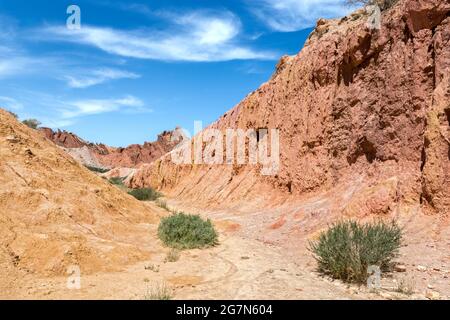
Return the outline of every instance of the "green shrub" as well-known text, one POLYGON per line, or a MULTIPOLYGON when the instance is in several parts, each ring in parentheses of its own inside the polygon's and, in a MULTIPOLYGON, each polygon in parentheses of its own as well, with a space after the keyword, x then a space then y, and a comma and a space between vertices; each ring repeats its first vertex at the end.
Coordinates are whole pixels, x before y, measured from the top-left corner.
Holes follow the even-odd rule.
POLYGON ((86 165, 85 166, 86 168, 93 172, 101 173, 105 173, 109 171, 109 169, 106 169, 92 166, 86 165))
POLYGON ((123 186, 124 178, 120 177, 113 177, 109 179, 109 182, 114 185, 121 186, 123 186))
POLYGON ((161 197, 161 194, 153 189, 149 188, 144 188, 140 189, 134 189, 128 192, 128 194, 132 195, 132 196, 141 201, 153 201, 161 197))
POLYGON ((24 120, 21 122, 29 127, 29 128, 36 129, 41 125, 41 122, 35 119, 26 119, 28 120, 24 120))
POLYGON ((372 265, 378 266, 381 270, 386 271, 390 268, 391 260, 397 256, 401 241, 401 229, 393 222, 389 223, 379 222, 372 224, 362 224, 352 221, 344 221, 336 224, 321 234, 318 241, 310 242, 310 249, 313 253, 318 264, 319 271, 323 273, 344 281, 362 283, 366 281, 368 276, 367 268, 372 265))
POLYGON ((182 249, 204 248, 217 244, 218 236, 213 225, 209 219, 205 221, 199 215, 189 215, 182 213, 176 213, 161 220, 158 230, 158 235, 165 245, 173 248, 182 249))

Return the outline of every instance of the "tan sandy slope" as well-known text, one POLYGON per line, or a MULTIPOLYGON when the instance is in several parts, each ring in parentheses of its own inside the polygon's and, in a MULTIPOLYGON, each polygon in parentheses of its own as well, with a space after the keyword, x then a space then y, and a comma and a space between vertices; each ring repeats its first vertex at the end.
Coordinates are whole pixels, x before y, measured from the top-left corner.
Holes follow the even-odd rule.
POLYGON ((62 150, 35 131, 19 123, 7 112, 0 109, 0 262, 2 273, 0 280, 0 292, 4 295, 12 294, 15 286, 24 273, 39 276, 64 275, 69 265, 79 265, 84 274, 106 270, 118 270, 127 265, 147 258, 151 255, 145 247, 145 242, 155 242, 155 238, 150 238, 149 225, 156 223, 162 210, 151 205, 141 203, 83 167, 62 150))

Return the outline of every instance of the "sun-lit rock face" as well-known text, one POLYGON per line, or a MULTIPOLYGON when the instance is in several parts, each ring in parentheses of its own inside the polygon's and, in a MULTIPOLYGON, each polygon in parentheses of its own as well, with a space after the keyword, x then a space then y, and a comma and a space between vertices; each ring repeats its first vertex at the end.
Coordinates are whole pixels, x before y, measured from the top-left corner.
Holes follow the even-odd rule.
POLYGON ((96 144, 87 142, 70 132, 58 130, 54 131, 49 128, 40 128, 39 131, 47 138, 59 146, 62 147, 78 161, 86 165, 103 168, 133 168, 145 163, 150 163, 173 149, 184 137, 180 135, 178 127, 172 131, 165 131, 158 135, 157 141, 153 142, 146 142, 142 145, 136 144, 121 148, 116 148, 108 146, 104 144, 96 144))
POLYGON ((149 258, 149 253, 138 236, 148 235, 148 229, 142 225, 156 224, 162 211, 154 205, 142 203, 113 186, 109 182, 86 169, 53 143, 46 139, 38 132, 20 123, 6 111, 0 109, 0 264, 3 274, 0 278, 0 289, 5 297, 4 287, 14 290, 13 282, 22 278, 16 274, 45 275, 64 275, 70 265, 77 265, 87 274, 104 270, 118 270, 126 265, 149 258))
POLYGON ((273 77, 214 123, 211 128, 277 128, 280 134, 280 169, 276 175, 262 176, 257 165, 218 165, 174 164, 169 153, 151 165, 145 165, 127 180, 130 186, 156 186, 169 196, 204 207, 223 207, 240 202, 255 206, 264 206, 329 192, 333 210, 350 214, 380 214, 392 212, 404 204, 417 205, 443 215, 449 214, 450 184, 449 149, 450 93, 450 2, 441 0, 400 0, 393 7, 382 12, 380 29, 368 27, 368 13, 361 10, 341 19, 321 20, 301 51, 295 56, 281 58, 273 77))

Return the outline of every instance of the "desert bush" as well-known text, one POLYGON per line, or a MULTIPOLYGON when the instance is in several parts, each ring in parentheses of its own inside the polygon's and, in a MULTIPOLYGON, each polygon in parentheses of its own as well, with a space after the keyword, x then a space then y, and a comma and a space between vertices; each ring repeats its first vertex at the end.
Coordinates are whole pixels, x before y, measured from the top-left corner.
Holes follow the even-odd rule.
POLYGON ((172 296, 170 288, 163 282, 156 282, 149 288, 147 288, 147 291, 143 298, 146 300, 171 300, 172 296))
POLYGON ((125 185, 123 184, 124 178, 120 177, 113 177, 109 179, 109 182, 114 185, 121 186, 125 185))
POLYGON ((93 166, 85 165, 86 168, 93 172, 100 173, 105 173, 109 171, 109 169, 106 169, 93 166))
POLYGON ((407 295, 411 295, 414 293, 415 289, 415 282, 413 278, 404 277, 399 279, 398 280, 396 291, 403 294, 407 295))
POLYGON ((199 215, 189 215, 180 212, 172 215, 161 220, 158 230, 158 235, 165 245, 173 248, 182 249, 204 248, 217 244, 218 236, 213 225, 209 219, 205 221, 199 215))
POLYGON ((35 119, 25 119, 27 120, 23 120, 22 123, 33 129, 37 129, 41 124, 41 122, 35 119))
POLYGON ((409 296, 413 294, 414 292, 415 284, 414 279, 410 278, 403 278, 398 280, 396 291, 400 293, 401 293, 405 294, 409 296))
POLYGON ((179 250, 175 249, 171 249, 167 254, 164 261, 167 262, 175 262, 179 260, 180 255, 179 250))
POLYGON ((395 222, 388 223, 382 222, 362 224, 352 221, 343 221, 333 225, 326 231, 322 233, 317 241, 310 242, 310 249, 313 253, 318 265, 318 270, 323 273, 344 281, 362 283, 366 281, 368 276, 367 272, 367 268, 372 265, 379 266, 381 270, 386 271, 391 267, 391 260, 397 256, 401 241, 401 229, 397 226, 395 222))
POLYGON ((166 210, 167 211, 171 211, 167 204, 167 202, 163 200, 157 199, 156 201, 156 205, 161 208, 166 210))
POLYGON ((139 189, 134 189, 128 192, 128 194, 132 195, 134 197, 138 200, 143 201, 153 201, 161 197, 161 194, 153 189, 149 188, 141 188, 139 189))

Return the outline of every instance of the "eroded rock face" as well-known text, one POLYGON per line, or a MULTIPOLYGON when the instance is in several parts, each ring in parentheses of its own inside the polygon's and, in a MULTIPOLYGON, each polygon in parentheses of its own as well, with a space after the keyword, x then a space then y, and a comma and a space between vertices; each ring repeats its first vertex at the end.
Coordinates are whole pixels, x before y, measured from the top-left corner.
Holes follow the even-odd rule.
POLYGON ((85 274, 105 270, 119 270, 128 264, 147 259, 150 255, 149 249, 144 249, 138 234, 144 237, 148 234, 148 228, 142 228, 141 224, 156 224, 159 220, 160 210, 156 207, 142 204, 83 167, 63 151, 37 132, 20 123, 6 111, 0 109, 0 182, 2 186, 0 191, 0 264, 3 274, 0 278, 0 289, 3 296, 11 294, 4 290, 16 288, 13 284, 25 275, 53 276, 66 274, 69 265, 78 265, 85 274))
POLYGON ((58 145, 67 148, 80 148, 87 145, 88 143, 80 138, 74 134, 69 132, 60 130, 54 131, 52 129, 43 127, 38 129, 44 136, 58 145))
POLYGON ((157 141, 153 142, 146 142, 142 145, 135 144, 124 148, 117 148, 112 152, 98 157, 99 161, 104 165, 111 168, 124 167, 133 168, 144 163, 150 163, 173 149, 184 137, 181 133, 179 136, 180 131, 178 128, 173 131, 165 131, 158 135, 157 141))
POLYGON ((86 165, 98 167, 111 168, 116 168, 120 167, 133 168, 145 163, 150 163, 173 149, 184 137, 179 129, 172 131, 165 131, 159 135, 157 141, 153 142, 146 142, 142 145, 135 144, 124 148, 116 148, 100 144, 96 144, 87 142, 70 132, 58 130, 54 131, 49 128, 39 128, 40 132, 47 138, 61 147, 78 161, 86 165))
POLYGON ((277 128, 280 133, 280 153, 281 166, 277 175, 261 176, 256 165, 175 165, 168 154, 150 166, 146 165, 135 173, 127 182, 132 186, 149 185, 160 189, 168 195, 203 206, 225 206, 230 203, 251 201, 258 205, 281 203, 287 200, 329 191, 341 185, 353 185, 354 189, 340 210, 355 210, 377 213, 393 212, 402 203, 414 204, 421 203, 432 211, 445 215, 449 214, 449 94, 448 77, 450 65, 449 16, 450 2, 441 0, 404 0, 382 13, 381 30, 368 28, 366 15, 361 12, 342 19, 321 21, 299 54, 294 57, 283 57, 273 77, 217 121, 210 127, 224 130, 228 128, 277 128), (366 201, 363 194, 370 194, 371 198, 366 201), (363 181, 357 185, 353 181, 363 181))

